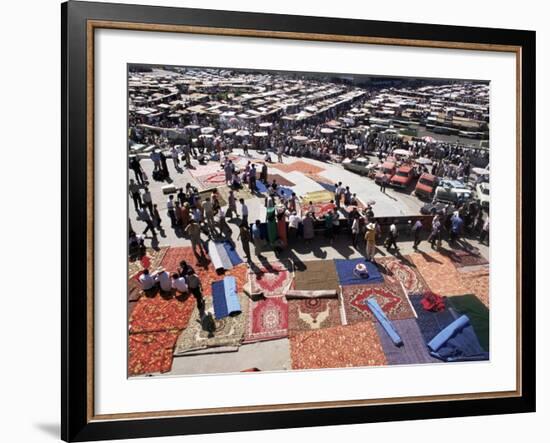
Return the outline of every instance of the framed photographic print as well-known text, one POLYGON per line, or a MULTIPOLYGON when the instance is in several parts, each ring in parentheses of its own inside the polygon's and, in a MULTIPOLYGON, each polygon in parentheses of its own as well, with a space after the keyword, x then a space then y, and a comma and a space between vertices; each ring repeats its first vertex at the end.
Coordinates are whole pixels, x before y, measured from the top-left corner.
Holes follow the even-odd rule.
POLYGON ((531 166, 535 160, 535 32, 524 31, 68 1, 62 5, 62 181, 63 185, 62 286, 62 439, 79 441, 328 425, 535 411, 535 177, 531 166))

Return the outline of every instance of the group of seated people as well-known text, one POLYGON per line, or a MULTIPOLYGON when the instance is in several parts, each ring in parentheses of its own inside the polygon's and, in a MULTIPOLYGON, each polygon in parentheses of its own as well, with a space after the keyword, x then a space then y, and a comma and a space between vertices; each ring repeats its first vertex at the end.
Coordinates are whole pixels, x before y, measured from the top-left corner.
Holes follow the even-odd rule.
POLYGON ((178 271, 170 274, 162 267, 158 268, 155 272, 150 272, 149 269, 144 269, 142 273, 139 277, 139 281, 142 289, 145 293, 155 293, 159 290, 163 293, 171 293, 175 290, 178 294, 184 294, 188 292, 190 286, 193 286, 193 277, 196 277, 194 269, 185 261, 181 261, 178 271))

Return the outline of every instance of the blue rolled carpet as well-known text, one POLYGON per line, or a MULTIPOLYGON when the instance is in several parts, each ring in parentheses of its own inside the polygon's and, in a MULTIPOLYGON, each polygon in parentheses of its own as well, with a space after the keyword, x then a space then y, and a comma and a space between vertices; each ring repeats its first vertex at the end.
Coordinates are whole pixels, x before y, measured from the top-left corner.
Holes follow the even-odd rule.
POLYGON ((403 345, 402 339, 395 328, 392 323, 387 317, 374 298, 370 298, 365 301, 367 305, 375 317, 386 333, 391 339, 395 346, 399 346, 403 345))
POLYGON ((267 192, 267 188, 265 184, 259 180, 256 180, 256 186, 257 190, 261 193, 265 193, 267 192))
POLYGON ((367 261, 363 258, 353 259, 348 260, 342 259, 338 259, 334 260, 339 280, 341 286, 375 283, 381 283, 384 281, 383 277, 375 264, 367 261), (366 265, 369 276, 368 278, 360 277, 354 273, 355 266, 360 263, 365 264, 366 265))
POLYGON ((222 244, 233 266, 243 263, 243 261, 239 255, 238 254, 234 246, 231 242, 225 240, 222 244))
POLYGON ((409 299, 417 314, 417 318, 416 321, 426 344, 430 341, 446 327, 454 321, 455 317, 448 307, 448 302, 447 298, 443 298, 446 306, 444 310, 439 312, 426 311, 422 306, 421 301, 423 297, 423 294, 409 294, 409 299))
POLYGON ((467 316, 463 315, 457 319, 445 328, 427 344, 431 351, 430 354, 435 357, 447 362, 466 361, 475 361, 488 360, 490 354, 485 351, 480 344, 467 316))
POLYGON ((235 277, 231 276, 227 276, 221 281, 212 282, 212 292, 214 312, 216 319, 220 319, 236 313, 241 313, 241 307, 238 297, 235 277))
POLYGON ((402 346, 395 346, 393 342, 379 323, 375 324, 377 331, 388 365, 424 364, 429 363, 442 363, 441 361, 431 356, 428 351, 425 340, 420 331, 415 318, 396 320, 392 321, 393 325, 404 342, 402 346))

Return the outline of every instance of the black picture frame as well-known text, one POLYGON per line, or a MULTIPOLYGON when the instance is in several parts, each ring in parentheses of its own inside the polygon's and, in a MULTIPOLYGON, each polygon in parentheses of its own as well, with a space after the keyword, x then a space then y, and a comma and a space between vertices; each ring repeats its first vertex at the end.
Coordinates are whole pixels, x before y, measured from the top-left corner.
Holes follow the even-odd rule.
POLYGON ((519 164, 524 168, 535 163, 535 32, 529 31, 313 17, 115 4, 70 1, 61 5, 62 98, 62 177, 62 295, 62 393, 61 438, 66 441, 83 441, 239 431, 453 417, 531 412, 535 411, 535 176, 533 169, 520 174, 521 230, 518 234, 521 254, 521 326, 521 394, 510 397, 431 401, 415 401, 410 403, 330 407, 272 411, 260 411, 226 414, 96 420, 90 415, 89 380, 90 370, 89 339, 94 327, 89 322, 89 305, 86 295, 90 288, 90 236, 86 221, 92 217, 87 200, 90 186, 89 163, 87 155, 89 115, 87 81, 87 54, 88 24, 89 20, 133 23, 190 26, 360 37, 364 36, 383 39, 400 39, 419 42, 468 43, 487 45, 507 45, 518 47, 521 55, 521 120, 518 127, 521 131, 519 164))

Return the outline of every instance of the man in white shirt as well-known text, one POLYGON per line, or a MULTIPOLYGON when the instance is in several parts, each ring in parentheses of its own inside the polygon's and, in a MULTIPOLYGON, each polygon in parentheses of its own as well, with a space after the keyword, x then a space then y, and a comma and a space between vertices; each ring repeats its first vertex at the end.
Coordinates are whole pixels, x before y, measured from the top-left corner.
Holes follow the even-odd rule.
POLYGON ((157 270, 156 276, 156 280, 158 281, 161 291, 166 292, 171 292, 172 286, 172 282, 169 273, 162 267, 157 270))
POLYGON ((295 211, 293 211, 289 217, 289 239, 296 239, 300 223, 301 223, 301 218, 297 215, 295 211))
POLYGON ((186 281, 184 276, 181 276, 176 273, 172 274, 172 288, 176 290, 177 292, 182 293, 187 293, 188 289, 186 281))
POLYGON ((239 201, 241 205, 241 218, 243 222, 247 225, 248 225, 248 208, 246 204, 245 203, 243 198, 240 198, 239 201))
POLYGON ((154 276, 150 274, 148 269, 145 269, 141 275, 140 274, 139 281, 140 283, 143 291, 150 291, 154 289, 156 287, 157 283, 154 276))

